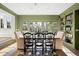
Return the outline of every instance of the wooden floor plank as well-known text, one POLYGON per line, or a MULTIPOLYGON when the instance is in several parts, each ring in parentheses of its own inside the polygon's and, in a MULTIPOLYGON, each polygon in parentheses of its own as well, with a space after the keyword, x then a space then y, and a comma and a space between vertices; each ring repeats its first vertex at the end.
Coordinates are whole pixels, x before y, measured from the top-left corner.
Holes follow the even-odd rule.
POLYGON ((63 51, 59 49, 59 51, 57 48, 56 53, 58 56, 67 56, 63 51))

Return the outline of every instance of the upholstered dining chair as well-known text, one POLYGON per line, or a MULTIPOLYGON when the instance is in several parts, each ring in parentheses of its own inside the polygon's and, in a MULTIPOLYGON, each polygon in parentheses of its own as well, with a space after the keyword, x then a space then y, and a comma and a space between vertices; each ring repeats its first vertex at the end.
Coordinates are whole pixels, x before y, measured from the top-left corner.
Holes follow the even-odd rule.
POLYGON ((59 30, 55 36, 56 44, 56 49, 62 49, 63 45, 64 37, 64 32, 60 31, 59 30))
POLYGON ((15 36, 17 44, 17 55, 23 55, 24 53, 24 39, 22 34, 21 31, 16 31, 15 34, 15 36))

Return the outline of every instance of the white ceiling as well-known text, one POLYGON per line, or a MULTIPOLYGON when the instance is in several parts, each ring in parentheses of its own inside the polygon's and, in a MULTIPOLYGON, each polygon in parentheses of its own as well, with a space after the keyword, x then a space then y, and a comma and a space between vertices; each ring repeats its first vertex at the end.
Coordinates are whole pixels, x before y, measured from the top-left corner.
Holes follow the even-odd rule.
POLYGON ((68 8, 74 4, 72 3, 1 3, 8 8, 16 13, 16 14, 21 15, 58 15, 64 11, 68 8))

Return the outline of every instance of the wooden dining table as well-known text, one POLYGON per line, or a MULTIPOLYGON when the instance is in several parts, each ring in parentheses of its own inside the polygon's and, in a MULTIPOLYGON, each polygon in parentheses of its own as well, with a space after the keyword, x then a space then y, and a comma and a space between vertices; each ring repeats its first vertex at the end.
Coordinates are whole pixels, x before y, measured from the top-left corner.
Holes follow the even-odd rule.
MULTIPOLYGON (((62 43, 63 43, 63 40, 57 37, 54 37, 54 39, 53 39, 53 44, 55 45, 53 47, 54 47, 54 52, 56 51, 56 49, 62 49, 62 43)), ((17 41, 17 50, 23 50, 24 49, 24 37, 23 36, 21 36, 22 35, 22 33, 19 34, 20 37, 18 37, 18 39, 16 40, 17 41), (21 35, 20 34, 21 34, 21 35)))

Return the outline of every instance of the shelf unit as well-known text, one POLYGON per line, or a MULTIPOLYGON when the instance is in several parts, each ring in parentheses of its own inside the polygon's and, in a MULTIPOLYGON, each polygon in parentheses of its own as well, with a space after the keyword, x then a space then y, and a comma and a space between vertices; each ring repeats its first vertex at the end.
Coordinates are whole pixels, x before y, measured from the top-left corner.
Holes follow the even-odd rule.
POLYGON ((73 16, 72 18, 73 14, 74 13, 71 13, 65 16, 65 42, 72 44, 72 34, 73 36, 72 31, 72 26, 73 16))
POLYGON ((63 31, 64 31, 64 18, 60 18, 60 27, 61 25, 60 30, 63 31))
MULTIPOLYGON (((65 20, 62 20, 66 23, 64 25, 65 29, 63 30, 65 33, 65 43, 64 41, 65 46, 69 48, 70 49, 79 49, 79 9, 77 10, 75 10, 64 15, 63 18, 65 20), (67 41, 67 39, 68 39, 68 40, 67 41)), ((61 20, 61 22, 62 22, 62 21, 61 20)))

